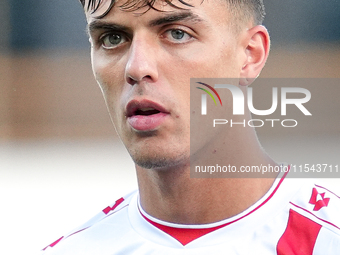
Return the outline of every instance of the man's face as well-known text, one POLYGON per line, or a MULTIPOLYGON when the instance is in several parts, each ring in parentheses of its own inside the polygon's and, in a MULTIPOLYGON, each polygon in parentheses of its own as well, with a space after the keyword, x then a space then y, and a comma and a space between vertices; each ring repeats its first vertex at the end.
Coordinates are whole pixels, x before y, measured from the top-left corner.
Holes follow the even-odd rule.
MULTIPOLYGON (((119 135, 136 164, 146 168, 161 168, 167 166, 177 166, 181 164, 188 164, 190 153, 190 78, 225 77, 238 78, 242 65, 242 59, 241 54, 244 50, 240 44, 240 39, 232 27, 232 18, 223 0, 205 1, 198 0, 186 1, 195 7, 184 6, 176 0, 172 3, 187 9, 180 10, 160 2, 156 2, 155 7, 165 11, 161 12, 151 9, 142 15, 138 15, 147 9, 141 9, 135 12, 122 11, 119 7, 124 1, 118 0, 114 8, 104 17, 100 19, 95 18, 101 14, 101 8, 93 14, 87 13, 87 17, 92 46, 91 56, 94 74, 103 92, 112 120, 119 135)), ((102 10, 105 9, 109 1, 105 1, 102 10)))

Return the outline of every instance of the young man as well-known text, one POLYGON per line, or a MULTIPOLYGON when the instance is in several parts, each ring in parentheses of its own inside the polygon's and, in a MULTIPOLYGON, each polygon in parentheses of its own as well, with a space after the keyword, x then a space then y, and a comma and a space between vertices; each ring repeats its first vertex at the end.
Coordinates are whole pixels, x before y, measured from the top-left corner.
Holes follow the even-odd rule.
MULTIPOLYGON (((301 187, 300 180, 290 180, 270 175, 265 178, 190 178, 190 163, 196 163, 207 156, 219 163, 221 153, 216 153, 216 148, 222 148, 223 160, 236 167, 268 165, 273 167, 278 166, 262 149, 252 128, 235 128, 219 134, 208 133, 206 138, 195 142, 194 149, 190 147, 190 117, 195 119, 195 113, 190 112, 190 78, 236 78, 238 87, 244 90, 259 75, 265 64, 269 52, 270 40, 267 30, 261 25, 264 15, 264 8, 261 0, 197 0, 151 1, 107 0, 99 1, 83 0, 90 39, 93 72, 103 92, 114 126, 135 163, 139 190, 119 199, 90 221, 69 234, 62 237, 44 249, 47 254, 233 254, 340 254, 340 219, 329 221, 339 208, 339 197, 322 187, 308 184, 301 187), (220 146, 225 142, 232 146, 220 146)), ((232 105, 231 99, 224 104, 232 105)))

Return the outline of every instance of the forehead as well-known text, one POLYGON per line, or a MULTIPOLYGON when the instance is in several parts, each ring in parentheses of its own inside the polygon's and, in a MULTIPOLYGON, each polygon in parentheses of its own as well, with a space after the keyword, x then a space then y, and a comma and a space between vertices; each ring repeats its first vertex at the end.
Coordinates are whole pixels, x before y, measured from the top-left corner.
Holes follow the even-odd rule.
MULTIPOLYGON (((106 16, 117 16, 117 13, 126 14, 134 14, 124 16, 138 17, 143 16, 148 13, 152 12, 158 13, 158 15, 169 13, 188 11, 192 13, 207 13, 212 11, 216 14, 222 11, 226 13, 228 9, 225 0, 152 0, 85 0, 84 8, 88 23, 94 19, 103 19, 108 17, 106 16)), ((231 16, 224 13, 223 16, 231 16)))

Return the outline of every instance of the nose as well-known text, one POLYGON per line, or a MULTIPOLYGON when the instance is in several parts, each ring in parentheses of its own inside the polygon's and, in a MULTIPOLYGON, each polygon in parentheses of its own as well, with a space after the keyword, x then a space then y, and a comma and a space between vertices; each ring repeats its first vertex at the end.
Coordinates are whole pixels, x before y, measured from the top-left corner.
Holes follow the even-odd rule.
POLYGON ((157 63, 156 58, 157 58, 156 54, 155 45, 150 40, 143 38, 135 38, 132 42, 130 47, 128 59, 125 70, 125 74, 126 80, 130 85, 134 85, 139 83, 143 81, 152 82, 157 81, 158 77, 157 63))

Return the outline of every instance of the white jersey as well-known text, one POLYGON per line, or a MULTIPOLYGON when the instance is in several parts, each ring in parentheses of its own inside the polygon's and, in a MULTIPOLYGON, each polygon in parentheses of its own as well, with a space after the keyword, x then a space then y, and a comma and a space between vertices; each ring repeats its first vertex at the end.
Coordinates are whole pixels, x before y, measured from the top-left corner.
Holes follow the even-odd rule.
POLYGON ((172 255, 228 254, 291 255, 340 255, 340 198, 326 188, 316 185, 309 180, 281 178, 276 180, 274 184, 264 197, 245 211, 231 218, 211 224, 199 225, 185 225, 169 223, 153 218, 141 209, 139 204, 138 195, 136 191, 118 200, 81 227, 59 239, 45 248, 42 254, 47 255, 109 255, 118 254, 122 255, 133 254, 143 255, 150 254, 161 255, 165 254, 172 255))

